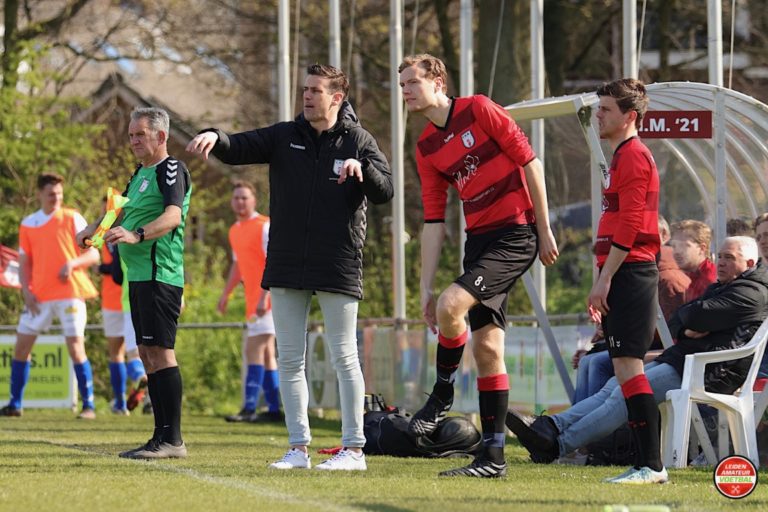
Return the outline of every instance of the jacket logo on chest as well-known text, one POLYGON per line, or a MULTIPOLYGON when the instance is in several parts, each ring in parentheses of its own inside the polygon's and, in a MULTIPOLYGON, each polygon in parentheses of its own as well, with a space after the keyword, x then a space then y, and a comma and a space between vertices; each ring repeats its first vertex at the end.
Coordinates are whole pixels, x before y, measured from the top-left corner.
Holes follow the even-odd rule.
POLYGON ((146 178, 145 177, 139 187, 138 192, 141 193, 142 193, 148 188, 149 184, 149 180, 146 178))
MULTIPOLYGON (((344 163, 344 160, 339 159, 335 159, 334 162, 333 168, 333 172, 337 177, 341 175, 341 171, 344 163)), ((332 179, 336 179, 334 178, 329 178, 332 179)))
POLYGON ((446 144, 451 140, 454 138, 454 134, 452 131, 449 135, 444 138, 444 144, 446 144))
POLYGON ((471 148, 473 147, 475 143, 475 139, 470 129, 461 135, 461 139, 463 144, 466 148, 471 148))
POLYGON ((302 145, 291 143, 289 145, 290 148, 295 149, 302 150, 306 150, 306 147, 302 145))

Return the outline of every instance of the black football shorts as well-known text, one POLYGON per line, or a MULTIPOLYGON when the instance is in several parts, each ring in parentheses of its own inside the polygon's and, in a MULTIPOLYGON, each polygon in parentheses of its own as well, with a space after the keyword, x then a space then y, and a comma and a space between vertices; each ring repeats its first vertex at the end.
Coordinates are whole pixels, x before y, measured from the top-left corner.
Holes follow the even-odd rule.
POLYGON ((538 247, 536 225, 517 225, 479 234, 468 234, 465 246, 464 273, 456 279, 455 283, 461 286, 480 302, 469 311, 470 328, 475 331, 489 324, 493 324, 506 330, 506 314, 508 293, 516 281, 528 270, 535 260, 538 247))
POLYGON ((177 323, 180 313, 183 288, 156 281, 138 281, 129 283, 129 298, 131 309, 131 315, 136 335, 137 345, 156 346, 173 349, 175 345, 177 323))
POLYGON ((610 357, 630 357, 642 359, 653 342, 656 327, 658 296, 658 268, 655 262, 623 263, 612 279, 607 301, 609 312, 602 320, 602 324, 609 351, 610 357))

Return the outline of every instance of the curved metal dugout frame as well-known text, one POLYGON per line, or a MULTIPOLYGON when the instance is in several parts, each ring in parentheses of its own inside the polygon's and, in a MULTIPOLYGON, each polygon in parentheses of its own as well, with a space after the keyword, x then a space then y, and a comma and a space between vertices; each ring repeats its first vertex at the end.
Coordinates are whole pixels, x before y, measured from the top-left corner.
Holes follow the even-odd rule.
MULTIPOLYGON (((693 183, 700 196, 714 233, 714 241, 717 247, 725 237, 726 218, 740 214, 741 203, 746 205, 747 213, 753 218, 768 206, 768 148, 764 141, 768 140, 768 106, 753 98, 733 90, 708 84, 691 82, 666 82, 647 85, 647 90, 650 98, 649 111, 675 111, 708 110, 712 112, 712 138, 679 138, 659 139, 661 143, 679 163, 693 183), (730 197, 728 187, 730 178, 741 193, 742 197, 730 197)), ((594 122, 594 107, 599 100, 595 92, 525 101, 504 107, 515 121, 543 119, 564 116, 577 116, 590 151, 591 169, 590 177, 592 226, 595 230, 601 213, 602 182, 607 175, 608 166, 594 122)), ((536 293, 530 273, 525 273, 524 283, 564 386, 570 397, 573 397, 573 387, 566 366, 560 354, 545 311, 536 293)), ((665 346, 671 345, 671 337, 659 309, 658 327, 665 346)))

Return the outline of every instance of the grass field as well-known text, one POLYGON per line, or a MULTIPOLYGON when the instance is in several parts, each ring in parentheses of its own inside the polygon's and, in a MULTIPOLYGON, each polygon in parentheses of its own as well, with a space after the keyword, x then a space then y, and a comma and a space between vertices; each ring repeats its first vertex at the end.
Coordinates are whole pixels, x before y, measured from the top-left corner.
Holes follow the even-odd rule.
MULTIPOLYGON (((281 457, 287 445, 283 426, 227 424, 221 418, 185 415, 182 425, 190 456, 184 460, 149 462, 118 459, 117 452, 139 445, 148 439, 152 420, 146 416, 116 417, 102 413, 96 421, 77 421, 69 411, 27 410, 23 418, 0 418, 0 511, 145 511, 182 512, 315 510, 322 511, 347 510, 398 511, 539 511, 602 510, 606 504, 642 505, 665 504, 672 510, 768 510, 768 483, 761 482, 752 494, 743 500, 727 500, 714 489, 711 470, 693 469, 671 471, 671 484, 638 488, 601 484, 601 479, 618 473, 624 468, 606 467, 596 468, 530 464, 516 441, 510 438, 507 448, 510 475, 503 480, 437 479, 436 472, 462 464, 469 459, 430 460, 368 456, 369 471, 350 474, 329 474, 312 470, 281 472, 267 469, 268 463, 281 457)), ((314 449, 337 445, 340 427, 336 421, 313 419, 314 449)), ((314 465, 323 460, 323 455, 313 454, 314 465)), ((764 481, 768 473, 762 470, 759 478, 764 481)))

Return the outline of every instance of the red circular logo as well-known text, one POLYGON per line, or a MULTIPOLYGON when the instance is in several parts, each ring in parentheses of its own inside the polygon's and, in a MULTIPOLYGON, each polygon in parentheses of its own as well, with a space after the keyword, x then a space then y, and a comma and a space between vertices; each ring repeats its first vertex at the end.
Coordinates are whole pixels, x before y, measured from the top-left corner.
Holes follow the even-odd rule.
POLYGON ((738 499, 748 496, 756 487, 758 480, 758 473, 754 464, 747 458, 737 455, 726 457, 719 462, 715 468, 713 477, 715 486, 720 493, 727 498, 738 499))

